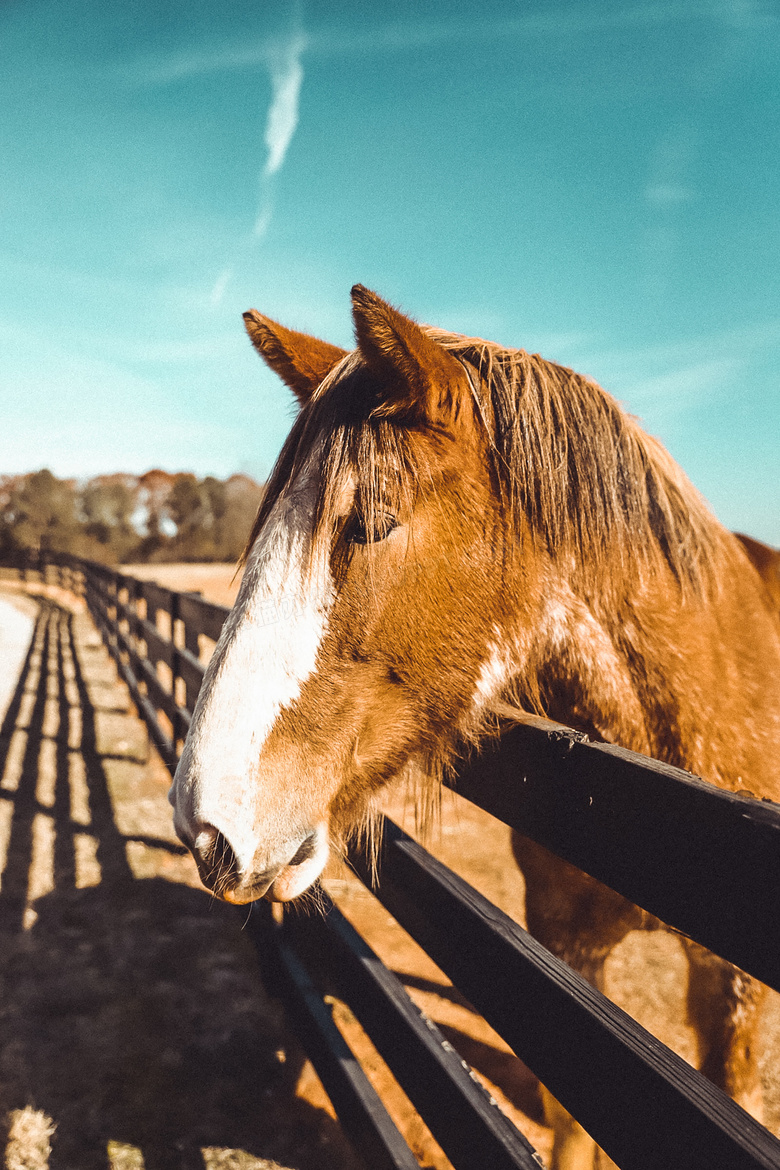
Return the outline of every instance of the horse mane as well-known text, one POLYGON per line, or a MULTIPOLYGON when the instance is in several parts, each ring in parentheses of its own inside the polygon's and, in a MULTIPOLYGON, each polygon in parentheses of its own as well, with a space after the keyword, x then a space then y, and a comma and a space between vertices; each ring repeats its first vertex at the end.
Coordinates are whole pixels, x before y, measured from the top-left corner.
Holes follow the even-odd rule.
POLYGON ((683 592, 706 593, 712 585, 720 527, 702 496, 661 444, 643 430, 638 421, 593 380, 535 354, 425 326, 429 335, 457 358, 475 368, 478 409, 487 428, 499 477, 505 486, 506 504, 514 515, 525 515, 532 538, 544 545, 555 561, 570 566, 575 577, 588 565, 601 583, 606 573, 611 580, 668 566, 683 592))
MULTIPOLYGON (((476 374, 470 380, 487 433, 495 477, 515 529, 526 533, 579 580, 586 574, 603 585, 631 578, 651 579, 659 569, 668 568, 684 593, 705 594, 712 585, 720 527, 700 495, 664 448, 595 381, 537 355, 423 325, 431 337, 476 374)), ((411 497, 418 470, 404 424, 371 415, 376 401, 366 389, 367 370, 358 351, 351 352, 336 365, 298 416, 271 475, 242 560, 246 558, 276 499, 306 466, 321 435, 327 434, 315 522, 317 531, 333 527, 341 487, 349 475, 357 483, 358 505, 370 523, 376 506, 411 497)))

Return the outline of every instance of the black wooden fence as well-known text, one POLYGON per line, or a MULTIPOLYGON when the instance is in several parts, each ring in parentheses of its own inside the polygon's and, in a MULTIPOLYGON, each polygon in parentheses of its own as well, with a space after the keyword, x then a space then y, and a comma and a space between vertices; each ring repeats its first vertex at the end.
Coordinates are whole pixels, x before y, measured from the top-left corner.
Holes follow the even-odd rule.
MULTIPOLYGON (((654 1038, 393 823, 386 821, 375 889, 365 855, 351 858, 358 875, 492 1026, 624 1170, 730 1170, 780 1166, 780 1142, 714 1086, 654 1038)), ((538 719, 515 728, 461 770, 453 782, 459 793, 764 982, 780 991, 780 805, 719 791, 686 772, 619 748, 591 743, 571 730, 538 719)), ((287 916, 278 924, 264 902, 248 920, 271 988, 282 997, 346 1131, 371 1168, 415 1168, 419 1166, 334 1022, 322 987, 331 987, 348 1004, 456 1169, 538 1168, 539 1157, 495 1105, 442 1035, 324 894, 325 916, 287 916)), ((173 591, 90 562, 54 555, 18 566, 21 573, 81 593, 169 769, 174 769, 202 678, 207 641, 215 641, 228 611, 195 595, 173 591)))

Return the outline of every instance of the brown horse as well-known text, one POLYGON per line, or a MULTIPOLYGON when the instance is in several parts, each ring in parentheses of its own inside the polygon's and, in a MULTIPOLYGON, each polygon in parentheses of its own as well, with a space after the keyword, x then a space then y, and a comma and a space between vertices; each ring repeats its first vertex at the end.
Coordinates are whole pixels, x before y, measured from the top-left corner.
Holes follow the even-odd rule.
MULTIPOLYGON (((410 766, 428 775, 432 792, 449 760, 496 727, 496 712, 534 712, 698 773, 722 788, 780 799, 776 746, 780 737, 780 625, 768 590, 741 543, 721 526, 666 451, 592 381, 534 355, 416 324, 361 285, 351 291, 358 348, 350 353, 283 327, 252 310, 244 318, 255 348, 296 394, 301 408, 272 476, 249 542, 241 591, 208 668, 172 791, 177 830, 196 856, 204 882, 229 902, 296 899, 320 876, 330 851, 370 824, 376 796, 388 781, 410 766)), ((600 986, 607 954, 629 930, 660 923, 524 838, 515 849, 526 877, 528 925, 546 946, 600 986)), ((689 1000, 705 1073, 756 1114, 761 1109, 753 1033, 761 991, 755 981, 691 944, 689 1000)), ((584 1132, 558 1112, 554 1166, 591 1167, 594 1145, 584 1132)))

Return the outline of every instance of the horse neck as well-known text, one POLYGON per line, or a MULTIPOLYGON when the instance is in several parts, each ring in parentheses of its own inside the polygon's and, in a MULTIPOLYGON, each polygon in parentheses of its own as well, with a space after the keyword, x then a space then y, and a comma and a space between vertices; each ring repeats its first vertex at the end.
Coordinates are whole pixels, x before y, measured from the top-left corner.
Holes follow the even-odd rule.
POLYGON ((647 700, 635 681, 637 662, 646 678, 659 674, 658 647, 647 635, 627 595, 621 599, 613 588, 609 592, 609 605, 601 604, 602 582, 585 582, 567 566, 555 565, 547 559, 533 589, 529 590, 527 568, 508 594, 522 600, 508 619, 505 639, 513 657, 510 692, 519 705, 583 731, 593 738, 619 743, 639 751, 649 752, 652 739, 644 706, 647 700), (529 608, 528 595, 536 595, 536 604, 529 608))
POLYGON ((592 738, 611 742, 691 768, 700 761, 692 711, 703 678, 711 674, 711 646, 721 617, 720 604, 696 589, 682 586, 662 555, 627 562, 616 548, 605 548, 599 561, 573 551, 554 557, 536 552, 534 541, 520 538, 519 553, 511 569, 505 595, 516 600, 505 625, 505 643, 512 653, 510 696, 517 705, 585 732, 592 738))
MULTIPOLYGON (((780 779, 770 745, 780 729, 780 643, 773 619, 752 576, 734 554, 725 531, 717 567, 718 587, 711 592, 684 591, 670 570, 658 565, 645 576, 605 592, 598 581, 578 579, 570 567, 547 564, 536 585, 537 605, 534 613, 518 605, 507 629, 507 644, 513 647, 514 657, 508 696, 519 706, 586 732, 590 736, 655 756, 738 791, 743 783, 754 791, 780 798, 780 779)), ((521 596, 519 582, 514 597, 521 596)))

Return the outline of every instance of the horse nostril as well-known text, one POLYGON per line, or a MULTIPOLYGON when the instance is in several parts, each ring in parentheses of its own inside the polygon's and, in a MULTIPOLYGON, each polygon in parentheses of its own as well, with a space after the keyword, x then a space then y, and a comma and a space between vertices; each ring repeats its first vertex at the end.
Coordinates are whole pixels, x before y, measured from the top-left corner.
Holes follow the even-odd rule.
POLYGON ((238 874, 238 865, 236 856, 226 837, 218 830, 211 826, 206 826, 198 834, 192 849, 203 882, 216 893, 221 893, 228 887, 234 884, 238 874))
POLYGON ((294 855, 287 864, 295 866, 300 865, 314 856, 316 849, 316 834, 313 830, 302 843, 294 855))

